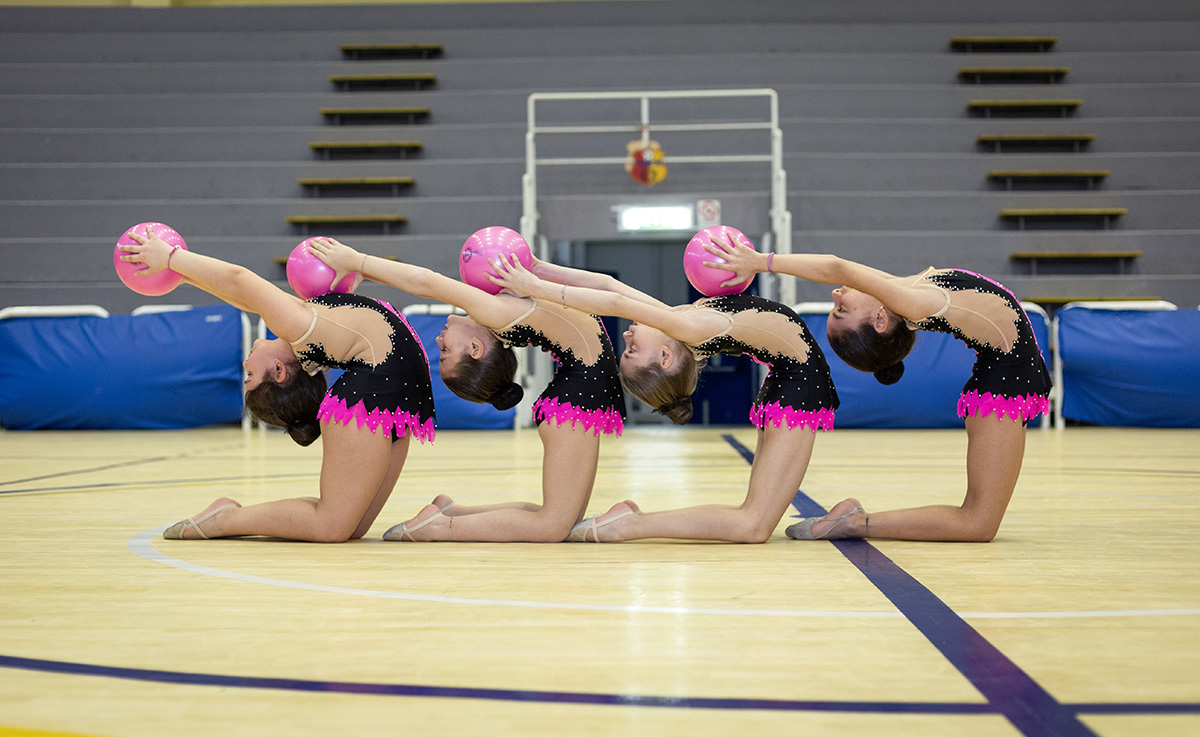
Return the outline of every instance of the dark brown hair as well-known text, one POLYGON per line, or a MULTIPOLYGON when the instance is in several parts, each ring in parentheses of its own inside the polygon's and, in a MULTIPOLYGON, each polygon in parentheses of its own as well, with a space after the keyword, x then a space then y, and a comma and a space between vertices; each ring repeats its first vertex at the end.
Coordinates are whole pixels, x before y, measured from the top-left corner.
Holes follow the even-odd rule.
POLYGON ((855 369, 873 374, 880 383, 887 385, 896 383, 904 373, 903 359, 911 350, 915 339, 913 331, 909 329, 903 318, 889 312, 894 321, 887 331, 877 332, 870 323, 865 321, 856 327, 837 331, 826 331, 832 349, 843 361, 855 369))
POLYGON ((282 384, 265 377, 257 387, 245 393, 245 407, 261 421, 273 426, 284 428, 292 439, 301 446, 308 446, 321 435, 318 411, 327 389, 327 383, 323 371, 311 375, 301 369, 298 363, 289 365, 288 377, 282 384))
POLYGON ((515 352, 511 347, 502 344, 494 335, 481 358, 475 359, 465 355, 458 363, 452 377, 442 373, 443 384, 458 396, 474 403, 490 403, 497 409, 508 409, 519 403, 524 394, 521 386, 513 381, 518 364, 515 352))
POLYGON ((621 382, 630 393, 679 425, 687 424, 693 413, 691 396, 696 389, 700 366, 689 348, 680 341, 668 338, 678 359, 673 371, 667 372, 657 363, 635 368, 621 369, 621 382))

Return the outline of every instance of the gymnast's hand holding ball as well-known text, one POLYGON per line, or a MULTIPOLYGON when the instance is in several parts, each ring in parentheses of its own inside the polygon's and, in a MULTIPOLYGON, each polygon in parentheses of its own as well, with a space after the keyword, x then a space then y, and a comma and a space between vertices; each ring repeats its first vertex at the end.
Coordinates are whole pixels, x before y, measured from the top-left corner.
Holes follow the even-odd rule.
POLYGON ((160 296, 170 292, 186 280, 182 275, 170 270, 170 261, 176 250, 187 250, 186 244, 176 231, 161 223, 141 223, 128 230, 118 241, 114 250, 114 266, 121 281, 133 291, 149 296, 160 296), (145 268, 138 268, 137 264, 143 264, 145 268))
POLYGON ((501 253, 488 258, 487 262, 494 273, 483 272, 483 276, 494 285, 498 292, 505 290, 517 296, 523 297, 534 296, 547 299, 558 296, 550 293, 562 285, 553 285, 544 281, 527 268, 518 255, 501 253))
POLYGON ((524 238, 514 230, 501 226, 489 226, 476 231, 466 240, 460 253, 459 266, 460 277, 463 282, 492 294, 498 294, 502 289, 492 278, 496 272, 488 270, 488 266, 501 256, 509 257, 521 263, 525 268, 532 269, 535 261, 530 248, 524 238))
MULTIPOLYGON (((313 261, 318 266, 328 267, 324 271, 332 275, 331 290, 342 292, 353 292, 363 280, 363 272, 367 256, 348 246, 330 237, 314 237, 300 244, 314 257, 313 261)), ((301 298, 308 298, 301 294, 301 298)))
POLYGON ((294 248, 287 261, 286 272, 288 282, 297 296, 304 300, 331 293, 354 293, 362 281, 361 265, 358 261, 345 271, 335 269, 318 258, 313 250, 313 246, 319 242, 328 242, 339 245, 338 241, 325 237, 315 237, 304 240, 294 248))
POLYGON ((702 262, 704 268, 714 270, 709 281, 720 281, 719 286, 726 293, 740 292, 746 288, 757 273, 770 271, 772 253, 763 253, 756 250, 746 237, 731 227, 725 237, 713 236, 702 240, 699 245, 715 258, 711 260, 707 259, 702 262))

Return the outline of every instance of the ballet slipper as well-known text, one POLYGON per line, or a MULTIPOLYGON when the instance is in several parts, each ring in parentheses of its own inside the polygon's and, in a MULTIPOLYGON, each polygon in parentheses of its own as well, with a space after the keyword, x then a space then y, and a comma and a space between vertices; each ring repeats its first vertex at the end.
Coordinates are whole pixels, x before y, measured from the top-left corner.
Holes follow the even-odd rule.
POLYGON ((445 516, 440 508, 437 512, 422 520, 415 522, 411 525, 405 522, 400 523, 387 530, 383 535, 383 539, 387 541, 409 541, 420 542, 411 534, 436 520, 445 516))
POLYGON ((814 540, 825 539, 853 515, 864 511, 861 506, 855 506, 851 511, 837 518, 832 526, 818 536, 813 536, 812 528, 815 524, 828 519, 828 517, 816 517, 804 518, 799 522, 788 527, 785 531, 787 537, 798 540, 814 540))
POLYGON ((216 506, 196 517, 191 517, 176 523, 165 529, 162 534, 164 539, 181 540, 185 539, 184 534, 188 528, 194 529, 201 539, 211 539, 201 528, 200 524, 221 512, 231 508, 242 506, 234 501, 230 500, 226 503, 216 506))
POLYGON ((588 517, 573 527, 566 539, 567 542, 600 542, 599 529, 626 517, 640 513, 632 509, 627 509, 602 520, 598 519, 604 515, 588 517), (592 540, 587 539, 588 533, 592 533, 592 540))

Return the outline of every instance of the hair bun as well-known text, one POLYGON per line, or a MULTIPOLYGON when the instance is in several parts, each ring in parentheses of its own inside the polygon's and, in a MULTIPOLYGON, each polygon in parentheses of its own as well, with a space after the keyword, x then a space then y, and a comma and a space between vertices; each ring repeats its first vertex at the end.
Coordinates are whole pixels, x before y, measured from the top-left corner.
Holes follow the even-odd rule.
POLYGON ((503 386, 488 400, 491 405, 499 410, 505 410, 513 407, 519 403, 523 397, 524 392, 521 386, 514 382, 510 382, 503 386))
POLYGON ((683 425, 689 421, 693 413, 693 409, 690 396, 684 396, 676 400, 660 407, 654 410, 667 417, 676 424, 683 425))
POLYGON ((307 446, 313 443, 321 434, 321 429, 320 422, 315 418, 311 419, 292 423, 285 429, 289 436, 298 444, 302 446, 307 446))
POLYGON ((874 376, 881 384, 888 385, 896 384, 904 374, 904 365, 902 360, 897 363, 874 372, 874 376))

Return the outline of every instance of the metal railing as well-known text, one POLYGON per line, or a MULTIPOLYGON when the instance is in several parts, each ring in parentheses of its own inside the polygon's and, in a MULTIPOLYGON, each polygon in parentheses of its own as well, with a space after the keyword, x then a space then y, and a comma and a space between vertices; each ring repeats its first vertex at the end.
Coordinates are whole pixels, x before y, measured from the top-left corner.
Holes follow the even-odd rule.
MULTIPOLYGON (((791 215, 787 205, 787 182, 783 162, 782 132, 779 126, 778 94, 772 88, 658 91, 633 91, 533 93, 527 99, 526 167, 522 182, 523 204, 520 231, 533 248, 543 250, 545 245, 539 244, 539 219, 538 168, 546 166, 608 166, 625 164, 626 157, 538 157, 538 137, 549 135, 584 135, 631 132, 648 142, 650 132, 741 131, 761 130, 769 133, 769 147, 761 154, 728 154, 670 155, 662 160, 670 164, 759 162, 770 164, 770 247, 778 253, 791 253, 791 215), (652 112, 652 101, 691 99, 726 99, 731 98, 758 98, 767 101, 768 115, 753 115, 742 121, 655 124, 652 112), (538 120, 539 103, 614 101, 637 101, 636 114, 632 107, 630 123, 615 125, 539 125, 538 120)), ((789 304, 794 301, 794 285, 785 280, 779 283, 778 300, 789 304)))

